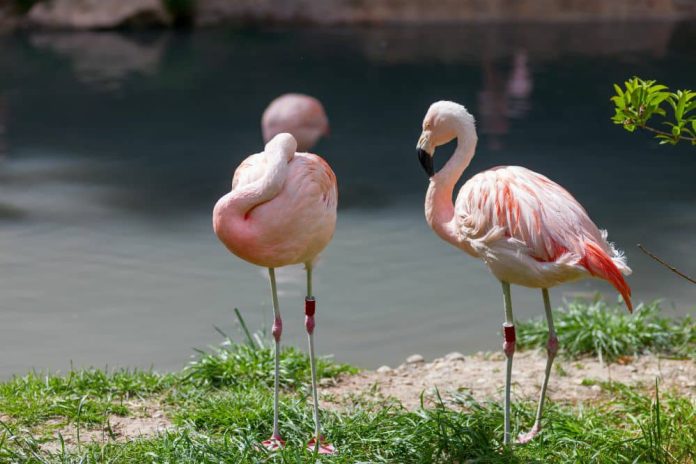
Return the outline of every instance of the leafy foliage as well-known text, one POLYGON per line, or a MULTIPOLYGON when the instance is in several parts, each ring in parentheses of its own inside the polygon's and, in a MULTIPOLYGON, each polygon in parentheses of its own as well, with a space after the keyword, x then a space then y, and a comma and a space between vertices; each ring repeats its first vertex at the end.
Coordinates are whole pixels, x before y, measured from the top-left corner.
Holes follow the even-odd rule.
POLYGON ((612 118, 613 122, 624 127, 627 131, 632 132, 638 128, 654 133, 661 144, 670 144, 674 145, 681 141, 687 141, 696 147, 696 101, 696 92, 689 90, 678 90, 672 93, 666 85, 659 84, 652 80, 644 80, 637 77, 625 81, 623 88, 614 83, 616 93, 611 99, 615 106, 615 114, 612 118), (659 116, 663 119, 662 126, 668 126, 667 130, 658 129, 648 124, 652 118, 659 116), (670 110, 670 119, 666 109, 670 110))
MULTIPOLYGON (((662 316, 659 302, 639 305, 632 316, 620 305, 611 306, 600 299, 590 303, 575 301, 568 303, 566 308, 554 311, 554 321, 560 345, 561 352, 570 357, 591 355, 610 362, 621 356, 638 354, 648 352, 656 352, 681 357, 696 357, 696 321, 689 317, 676 320, 662 316)), ((548 333, 546 320, 538 319, 518 324, 518 346, 522 348, 545 347, 548 333)))

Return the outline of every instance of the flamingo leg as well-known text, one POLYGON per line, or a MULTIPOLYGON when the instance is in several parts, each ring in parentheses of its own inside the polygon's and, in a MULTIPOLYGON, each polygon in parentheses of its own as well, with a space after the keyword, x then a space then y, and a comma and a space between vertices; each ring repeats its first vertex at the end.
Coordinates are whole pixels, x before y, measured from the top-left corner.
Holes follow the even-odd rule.
POLYGON ((280 348, 280 341, 282 333, 282 321, 279 307, 275 274, 274 268, 269 268, 269 275, 273 301, 274 321, 272 328, 272 332, 275 342, 275 365, 274 388, 274 405, 273 432, 271 437, 262 443, 267 449, 274 450, 283 447, 285 443, 281 437, 279 431, 279 382, 280 348))
POLYGON ((544 379, 540 395, 536 416, 535 423, 532 429, 527 434, 521 434, 518 438, 518 442, 523 444, 528 442, 536 436, 541 430, 541 420, 544 402, 552 365, 558 349, 558 341, 554 326, 548 289, 543 288, 542 291, 549 333, 547 344, 547 360, 544 379))
POLYGON ((511 433, 510 418, 511 407, 510 404, 511 384, 512 370, 512 363, 515 350, 515 330, 511 302, 510 283, 502 281, 502 285, 504 297, 505 313, 505 322, 503 326, 504 342, 503 347, 507 360, 505 390, 504 417, 504 445, 509 445, 511 433))
POLYGON ((310 364, 311 370, 312 392, 314 407, 315 430, 314 437, 308 442, 308 450, 322 454, 335 454, 336 450, 331 444, 327 443, 321 434, 321 428, 320 424, 318 395, 316 365, 314 345, 314 330, 316 325, 314 316, 316 307, 316 301, 312 293, 312 268, 311 264, 306 264, 307 278, 307 295, 305 301, 305 325, 308 335, 310 364))

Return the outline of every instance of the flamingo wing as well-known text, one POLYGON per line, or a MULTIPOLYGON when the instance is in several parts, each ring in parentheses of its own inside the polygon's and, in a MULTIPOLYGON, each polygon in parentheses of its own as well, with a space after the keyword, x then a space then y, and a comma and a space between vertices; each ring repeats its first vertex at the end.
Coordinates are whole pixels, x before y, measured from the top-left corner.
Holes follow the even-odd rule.
POLYGON ((297 173, 296 177, 291 174, 293 181, 298 187, 298 193, 305 197, 314 197, 319 196, 328 209, 336 210, 338 198, 338 194, 336 177, 333 171, 326 161, 321 157, 317 155, 309 153, 296 153, 293 163, 298 163, 300 169, 293 169, 291 173, 297 173))
POLYGON ((607 239, 607 233, 598 229, 582 206, 564 188, 542 175, 522 167, 510 166, 495 168, 478 174, 465 184, 459 195, 455 211, 460 231, 468 240, 478 242, 480 246, 500 246, 511 247, 540 263, 554 263, 582 268, 590 274, 607 280, 617 288, 630 308, 630 289, 621 275, 630 273, 624 257, 607 239))
POLYGON ((232 183, 232 189, 246 185, 262 177, 265 171, 264 153, 258 153, 249 156, 238 166, 234 173, 232 183))

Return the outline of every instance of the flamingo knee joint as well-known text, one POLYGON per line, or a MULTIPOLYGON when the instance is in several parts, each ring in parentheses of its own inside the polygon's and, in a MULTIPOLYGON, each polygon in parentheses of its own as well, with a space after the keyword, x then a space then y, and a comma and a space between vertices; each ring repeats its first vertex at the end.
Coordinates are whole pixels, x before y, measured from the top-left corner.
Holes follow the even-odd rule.
POLYGON ((282 320, 280 317, 276 317, 273 324, 272 329, 272 334, 276 342, 280 342, 281 337, 282 333, 282 320))
POLYGON ((548 340, 547 343, 547 349, 549 356, 555 356, 557 353, 559 349, 559 344, 558 339, 555 335, 551 335, 548 340))

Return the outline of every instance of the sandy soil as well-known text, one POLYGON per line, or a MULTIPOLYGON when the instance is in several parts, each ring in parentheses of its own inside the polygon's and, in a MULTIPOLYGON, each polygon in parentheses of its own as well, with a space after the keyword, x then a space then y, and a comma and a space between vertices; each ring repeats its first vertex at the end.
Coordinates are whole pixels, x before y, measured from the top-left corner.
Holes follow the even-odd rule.
MULTIPOLYGON (((147 438, 172 429, 173 425, 158 403, 150 401, 132 401, 125 404, 132 413, 128 416, 110 415, 104 425, 100 427, 81 427, 79 431, 79 442, 84 443, 126 442, 139 437, 147 438)), ((73 448, 78 445, 78 431, 73 423, 56 429, 51 432, 51 439, 42 444, 42 449, 55 452, 60 450, 61 445, 59 435, 62 435, 66 447, 73 448)))
MULTIPOLYGON (((325 382, 321 391, 325 406, 337 408, 360 395, 376 399, 396 399, 409 409, 419 406, 421 392, 425 392, 425 400, 432 402, 436 388, 445 401, 455 393, 467 393, 479 400, 501 400, 504 383, 505 359, 502 353, 480 353, 470 356, 464 356, 458 353, 451 353, 445 357, 426 362, 418 355, 409 356, 408 361, 396 368, 382 367, 375 371, 367 371, 351 376, 344 376, 333 382, 325 382)), ((653 356, 643 356, 635 358, 625 357, 615 364, 603 365, 596 360, 589 358, 571 362, 557 357, 547 391, 553 401, 570 403, 603 399, 602 382, 615 381, 650 391, 654 390, 655 378, 659 378, 661 391, 669 390, 696 399, 696 365, 693 361, 663 359, 653 356)), ((513 398, 537 399, 542 381, 546 362, 545 352, 535 351, 515 353, 513 365, 513 398)))

